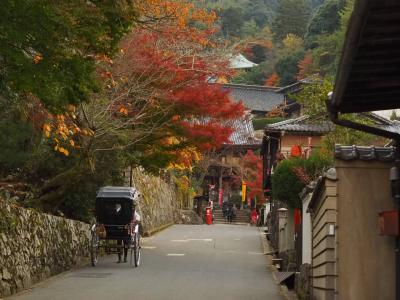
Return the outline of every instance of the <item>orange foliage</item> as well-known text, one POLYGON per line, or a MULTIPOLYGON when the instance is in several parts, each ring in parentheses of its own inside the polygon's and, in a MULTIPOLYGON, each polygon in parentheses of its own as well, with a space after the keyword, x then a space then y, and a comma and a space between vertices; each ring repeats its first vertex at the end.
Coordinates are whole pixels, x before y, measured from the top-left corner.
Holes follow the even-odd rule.
POLYGON ((303 79, 312 74, 313 70, 313 61, 311 52, 307 52, 303 59, 298 63, 299 71, 297 75, 297 79, 299 80, 303 79))
MULTIPOLYGON (((165 146, 166 152, 176 157, 174 164, 186 167, 198 159, 198 151, 216 148, 229 139, 232 129, 222 123, 226 120, 236 118, 242 115, 244 110, 243 105, 232 103, 226 92, 221 90, 220 86, 206 83, 209 77, 229 77, 232 72, 226 59, 208 51, 217 45, 213 35, 216 30, 214 23, 216 17, 215 13, 200 9, 188 1, 147 0, 137 2, 139 26, 122 40, 119 56, 113 59, 105 55, 101 55, 94 57, 98 63, 98 76, 103 82, 110 99, 109 105, 104 106, 110 116, 110 122, 118 121, 122 124, 132 124, 132 130, 140 130, 139 126, 135 127, 135 118, 148 118, 154 137, 149 147, 165 146), (167 137, 175 137, 171 144, 167 137)), ((79 137, 92 137, 96 134, 89 129, 78 127, 74 111, 69 111, 62 115, 48 115, 42 125, 44 135, 55 143, 54 149, 66 155, 73 149, 79 147, 79 137)))
POLYGON ((229 62, 226 57, 210 50, 217 45, 213 23, 216 15, 196 8, 192 4, 180 1, 173 2, 157 1, 150 1, 145 8, 161 21, 137 28, 128 35, 121 44, 120 56, 116 58, 113 65, 104 64, 102 72, 106 87, 110 86, 115 99, 113 106, 115 118, 121 118, 123 113, 128 119, 135 116, 142 109, 136 99, 143 99, 142 103, 146 103, 147 110, 156 111, 163 110, 162 120, 170 120, 157 126, 151 147, 157 148, 159 144, 164 152, 175 157, 171 165, 177 168, 188 167, 196 158, 196 152, 220 147, 222 143, 228 142, 232 129, 223 121, 240 117, 244 110, 243 105, 231 102, 226 91, 222 90, 220 85, 208 83, 206 79, 230 77, 233 71, 229 67, 229 62), (168 18, 163 20, 161 16, 168 14, 168 18), (139 91, 133 96, 132 90, 139 91), (185 9, 177 9, 183 5, 185 9), (204 26, 196 26, 200 22, 204 26), (144 89, 139 88, 143 84, 144 89))
POLYGON ((274 87, 278 85, 279 81, 279 77, 277 73, 275 72, 273 72, 270 77, 266 79, 265 84, 265 86, 270 86, 274 87))
POLYGON ((199 22, 205 24, 206 26, 210 26, 216 21, 216 15, 213 11, 209 12, 204 9, 195 7, 194 3, 182 0, 171 1, 157 0, 149 0, 145 1, 138 1, 136 5, 138 11, 142 18, 144 26, 152 26, 161 24, 165 25, 167 23, 171 25, 180 27, 181 28, 187 27, 192 22, 199 22))
POLYGON ((76 107, 72 105, 66 106, 64 114, 51 114, 38 99, 32 96, 28 96, 26 104, 29 108, 27 115, 35 130, 41 131, 46 138, 50 140, 53 146, 54 150, 68 156, 72 150, 81 148, 77 141, 83 136, 90 136, 94 132, 87 128, 80 128, 76 122, 76 107))
MULTIPOLYGON (((113 79, 121 81, 117 89, 121 89, 119 93, 123 93, 126 88, 123 79, 128 78, 155 78, 147 84, 147 88, 152 89, 154 105, 163 106, 167 105, 171 109, 170 124, 166 126, 164 136, 168 132, 177 138, 193 145, 202 150, 208 150, 214 147, 219 147, 222 143, 227 142, 232 130, 228 127, 221 125, 224 120, 233 119, 239 117, 244 113, 242 104, 231 103, 227 91, 223 91, 219 85, 207 83, 207 78, 229 76, 231 71, 228 67, 228 59, 212 55, 207 55, 207 46, 201 41, 209 38, 209 29, 202 30, 190 28, 189 30, 165 26, 162 31, 157 32, 144 29, 136 29, 122 44, 123 53, 120 58, 116 60, 116 64, 113 69, 114 74, 113 79)), ((132 99, 124 97, 116 105, 128 107, 132 99)))

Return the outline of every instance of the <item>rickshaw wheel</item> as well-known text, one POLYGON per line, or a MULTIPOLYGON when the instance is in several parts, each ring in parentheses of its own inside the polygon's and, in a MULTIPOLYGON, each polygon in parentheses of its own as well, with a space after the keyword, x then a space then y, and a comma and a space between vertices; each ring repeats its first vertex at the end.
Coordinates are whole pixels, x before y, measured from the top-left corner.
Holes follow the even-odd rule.
POLYGON ((139 235, 137 234, 135 234, 134 242, 133 246, 134 262, 134 266, 137 267, 139 266, 140 262, 141 255, 140 246, 140 242, 139 235))
POLYGON ((91 263, 94 268, 97 264, 98 260, 98 245, 99 241, 98 237, 95 233, 93 234, 92 235, 91 244, 90 249, 91 263))

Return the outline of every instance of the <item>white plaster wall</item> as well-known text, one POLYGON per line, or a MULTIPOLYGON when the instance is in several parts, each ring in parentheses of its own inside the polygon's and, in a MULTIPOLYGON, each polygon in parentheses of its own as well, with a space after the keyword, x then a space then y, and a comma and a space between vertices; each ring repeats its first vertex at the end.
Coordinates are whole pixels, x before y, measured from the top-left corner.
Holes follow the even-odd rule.
POLYGON ((306 263, 311 264, 312 256, 312 236, 311 217, 310 213, 307 213, 307 209, 311 199, 311 193, 309 193, 303 198, 302 219, 302 260, 301 264, 302 264, 306 263))

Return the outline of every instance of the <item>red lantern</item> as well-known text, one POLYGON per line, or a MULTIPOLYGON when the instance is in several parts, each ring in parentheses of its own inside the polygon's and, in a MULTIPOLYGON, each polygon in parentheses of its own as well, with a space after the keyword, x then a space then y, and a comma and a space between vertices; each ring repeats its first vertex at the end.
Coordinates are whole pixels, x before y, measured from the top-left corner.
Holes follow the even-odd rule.
POLYGON ((291 147, 291 156, 296 157, 301 157, 302 153, 302 150, 300 145, 295 145, 291 147))

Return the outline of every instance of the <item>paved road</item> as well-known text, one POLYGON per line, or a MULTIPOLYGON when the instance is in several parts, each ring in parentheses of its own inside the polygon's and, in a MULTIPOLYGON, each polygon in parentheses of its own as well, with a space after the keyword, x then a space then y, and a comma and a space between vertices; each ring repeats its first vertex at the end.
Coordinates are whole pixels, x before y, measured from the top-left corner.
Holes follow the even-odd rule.
POLYGON ((205 299, 230 300, 255 300, 259 299, 268 300, 283 299, 280 295, 266 266, 266 258, 262 254, 258 229, 249 226, 229 225, 198 226, 176 225, 152 237, 144 240, 141 264, 138 269, 130 268, 128 264, 116 264, 116 256, 101 257, 98 266, 94 268, 90 266, 62 274, 16 296, 6 299, 31 300, 89 300, 93 299, 100 300, 139 299, 154 300, 201 300, 205 299))

